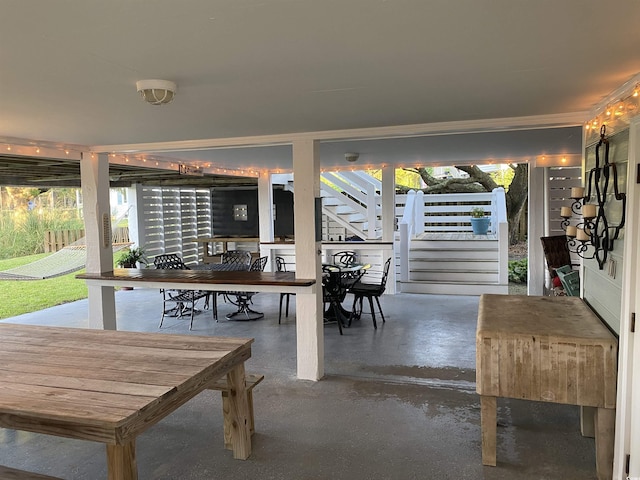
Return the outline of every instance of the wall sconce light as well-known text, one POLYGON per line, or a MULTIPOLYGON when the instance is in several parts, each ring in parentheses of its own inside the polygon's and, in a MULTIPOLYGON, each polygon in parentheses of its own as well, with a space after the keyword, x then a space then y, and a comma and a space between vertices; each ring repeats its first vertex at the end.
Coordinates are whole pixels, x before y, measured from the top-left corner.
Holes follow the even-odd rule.
POLYGON ((626 194, 618 192, 618 181, 616 164, 609 161, 609 142, 606 136, 606 126, 602 125, 600 132, 600 139, 595 148, 595 166, 588 172, 586 196, 583 187, 576 187, 571 189, 571 198, 573 202, 571 207, 561 207, 562 227, 566 232, 569 250, 584 259, 596 259, 600 270, 603 270, 609 251, 613 250, 613 245, 625 223, 626 194), (606 215, 606 206, 611 194, 609 183, 613 183, 613 193, 616 201, 622 201, 621 218, 617 225, 611 225, 606 215), (569 223, 573 214, 582 215, 582 221, 573 226, 569 223), (600 150, 604 146, 604 162, 600 165, 600 150))
POLYGON ((248 205, 244 204, 233 205, 233 219, 236 221, 248 221, 248 211, 247 206, 248 205))
POLYGON ((359 153, 345 153, 345 160, 349 162, 356 162, 359 158, 359 153))

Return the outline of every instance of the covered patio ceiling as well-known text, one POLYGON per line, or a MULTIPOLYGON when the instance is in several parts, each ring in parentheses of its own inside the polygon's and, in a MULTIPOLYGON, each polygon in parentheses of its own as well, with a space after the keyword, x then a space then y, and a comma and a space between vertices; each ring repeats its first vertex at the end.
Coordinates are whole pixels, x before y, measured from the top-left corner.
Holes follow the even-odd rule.
MULTIPOLYGON (((151 9, 145 2, 118 1, 106 3, 72 0, 65 2, 6 2, 0 24, 3 98, 0 102, 0 145, 20 139, 51 144, 81 146, 82 150, 122 155, 161 155, 209 166, 207 178, 215 178, 224 169, 266 169, 291 169, 290 138, 311 133, 323 142, 320 149, 322 168, 363 168, 391 163, 396 165, 519 162, 543 155, 580 155, 580 128, 604 97, 639 73, 640 5, 636 0, 617 0, 606 7, 615 14, 615 27, 595 38, 607 15, 598 0, 519 2, 508 0, 463 0, 455 2, 426 2, 422 0, 299 0, 197 0, 180 3, 158 0, 151 9), (146 104, 136 91, 136 81, 153 77, 175 81, 179 88, 172 104, 158 107, 146 104), (360 153, 356 166, 345 162, 345 152, 360 153)), ((153 173, 142 161, 134 167, 113 167, 113 178, 170 181, 176 176, 153 173)), ((51 179, 63 162, 31 164, 39 155, 13 156, 14 170, 51 169, 40 176, 51 179)), ((209 181, 192 178, 189 183, 209 181)))

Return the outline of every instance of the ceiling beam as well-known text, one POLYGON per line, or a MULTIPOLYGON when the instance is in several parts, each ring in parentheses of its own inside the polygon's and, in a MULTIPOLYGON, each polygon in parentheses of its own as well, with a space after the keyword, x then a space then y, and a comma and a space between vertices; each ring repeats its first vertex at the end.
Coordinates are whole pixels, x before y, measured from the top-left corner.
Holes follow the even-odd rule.
POLYGON ((98 145, 90 147, 90 151, 100 153, 131 153, 192 151, 218 148, 272 146, 292 144, 294 140, 309 139, 324 141, 403 138, 404 137, 450 135, 473 133, 554 128, 582 125, 588 118, 588 112, 575 112, 575 113, 479 120, 448 122, 340 130, 242 137, 163 142, 113 145, 98 145))

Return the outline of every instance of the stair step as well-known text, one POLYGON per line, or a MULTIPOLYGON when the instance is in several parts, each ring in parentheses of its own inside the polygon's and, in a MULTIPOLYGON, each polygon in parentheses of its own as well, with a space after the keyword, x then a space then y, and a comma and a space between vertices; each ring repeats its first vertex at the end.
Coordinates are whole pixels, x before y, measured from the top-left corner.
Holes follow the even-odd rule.
POLYGON ((499 274, 497 270, 491 271, 482 271, 478 272, 472 271, 439 271, 435 270, 425 271, 420 271, 412 270, 409 277, 411 281, 425 281, 459 283, 496 283, 498 280, 499 274))
POLYGON ((412 282, 398 282, 399 290, 403 293, 417 293, 428 294, 451 295, 470 295, 493 294, 508 294, 508 285, 503 285, 495 283, 491 284, 468 284, 453 282, 412 282))
POLYGON ((410 271, 413 272, 475 272, 490 272, 494 273, 498 271, 498 263, 489 261, 468 261, 462 262, 449 260, 440 262, 436 261, 416 261, 410 262, 410 271))
POLYGON ((460 251, 486 250, 497 251, 499 246, 497 241, 481 241, 475 242, 469 241, 447 242, 443 242, 437 245, 425 244, 425 242, 419 242, 411 241, 411 250, 422 251, 461 250, 460 251))
POLYGON ((409 258, 410 263, 417 263, 419 264, 427 262, 435 262, 440 264, 446 262, 452 262, 461 263, 465 262, 478 263, 495 263, 499 262, 498 256, 494 254, 490 255, 482 252, 473 252, 461 254, 457 252, 442 252, 443 256, 437 255, 411 255, 409 258))

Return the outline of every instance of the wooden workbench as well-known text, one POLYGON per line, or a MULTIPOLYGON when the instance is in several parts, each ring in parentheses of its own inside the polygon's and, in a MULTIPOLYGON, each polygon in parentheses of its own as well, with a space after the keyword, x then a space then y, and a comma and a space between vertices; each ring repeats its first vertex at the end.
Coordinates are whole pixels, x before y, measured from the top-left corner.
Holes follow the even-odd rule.
POLYGON ((599 480, 612 479, 612 472, 617 370, 617 339, 579 297, 545 297, 509 295, 481 295, 476 340, 476 367, 477 391, 481 398, 482 434, 482 460, 484 465, 496 465, 496 397, 503 397, 578 405, 584 407, 595 407, 596 467, 599 480))

